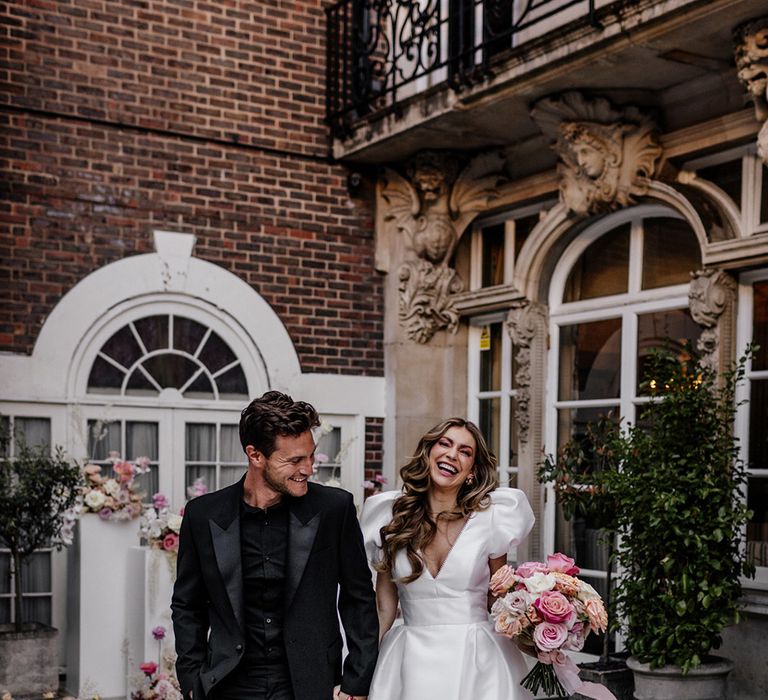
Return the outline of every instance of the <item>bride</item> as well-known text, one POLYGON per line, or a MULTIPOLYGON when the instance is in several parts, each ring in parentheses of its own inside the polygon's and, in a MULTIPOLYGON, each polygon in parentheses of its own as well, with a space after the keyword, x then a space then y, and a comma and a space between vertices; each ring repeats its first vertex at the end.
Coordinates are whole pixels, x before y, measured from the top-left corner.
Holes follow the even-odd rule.
POLYGON ((451 417, 422 436, 414 456, 401 470, 403 492, 384 492, 366 500, 361 518, 368 556, 378 573, 376 587, 381 639, 379 657, 368 700, 463 700, 467 698, 519 700, 533 696, 518 684, 528 671, 521 652, 512 641, 495 633, 488 617, 488 585, 490 576, 505 563, 508 549, 526 537, 533 525, 533 513, 522 490, 497 487, 496 462, 476 425, 463 419, 451 417), (393 626, 399 601, 404 624, 393 626))

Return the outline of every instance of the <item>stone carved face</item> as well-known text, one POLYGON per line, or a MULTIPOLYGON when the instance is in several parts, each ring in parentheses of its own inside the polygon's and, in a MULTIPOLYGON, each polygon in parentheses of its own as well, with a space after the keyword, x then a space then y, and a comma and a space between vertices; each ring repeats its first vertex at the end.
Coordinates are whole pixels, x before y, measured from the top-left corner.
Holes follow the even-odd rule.
POLYGON ((408 175, 425 203, 431 203, 435 202, 447 194, 451 179, 455 176, 455 165, 442 154, 434 152, 422 152, 415 157, 408 169, 408 175))

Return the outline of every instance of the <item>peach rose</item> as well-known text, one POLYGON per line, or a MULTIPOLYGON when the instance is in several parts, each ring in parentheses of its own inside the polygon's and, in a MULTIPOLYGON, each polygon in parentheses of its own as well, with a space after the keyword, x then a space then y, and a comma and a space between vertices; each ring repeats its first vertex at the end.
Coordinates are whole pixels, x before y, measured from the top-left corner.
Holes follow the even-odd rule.
POLYGON ((603 631, 607 628, 607 613, 601 600, 597 598, 591 598, 584 602, 585 611, 588 616, 590 625, 596 632, 603 631))
POLYGON ((555 590, 559 591, 567 596, 575 596, 579 589, 579 583, 577 579, 563 572, 556 571, 551 573, 555 579, 555 590))
POLYGON ((509 565, 504 565, 494 573, 490 580, 489 587, 492 594, 496 597, 498 597, 505 593, 513 586, 516 580, 514 571, 509 565))

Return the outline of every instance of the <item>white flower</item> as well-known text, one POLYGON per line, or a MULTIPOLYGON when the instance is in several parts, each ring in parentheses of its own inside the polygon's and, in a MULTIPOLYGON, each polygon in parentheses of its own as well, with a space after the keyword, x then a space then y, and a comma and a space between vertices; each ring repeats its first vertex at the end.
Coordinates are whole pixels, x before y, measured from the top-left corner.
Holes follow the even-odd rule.
POLYGON ((84 501, 87 507, 92 510, 95 511, 101 510, 106 500, 105 494, 99 490, 90 490, 85 496, 84 501))
POLYGON ((536 572, 530 577, 522 579, 522 582, 530 593, 537 594, 541 593, 541 592, 554 589, 556 582, 555 577, 551 574, 545 574, 541 572, 536 572))
POLYGON ((182 516, 175 514, 169 514, 167 521, 167 525, 170 530, 177 534, 179 533, 182 521, 182 516))
POLYGON ((582 580, 579 580, 579 589, 577 595, 578 598, 584 601, 595 598, 600 599, 600 595, 598 593, 591 585, 587 583, 582 580))
POLYGON ((117 481, 113 478, 108 478, 104 483, 102 487, 103 491, 107 494, 111 496, 116 497, 120 491, 120 486, 117 481))

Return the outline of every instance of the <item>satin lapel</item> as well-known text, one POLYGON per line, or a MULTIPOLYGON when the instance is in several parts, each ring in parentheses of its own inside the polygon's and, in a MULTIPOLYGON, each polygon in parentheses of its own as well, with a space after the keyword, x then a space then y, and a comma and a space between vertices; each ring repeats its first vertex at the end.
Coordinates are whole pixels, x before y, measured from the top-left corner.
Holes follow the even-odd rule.
POLYGON ((209 525, 217 564, 226 588, 227 593, 236 619, 241 630, 244 626, 244 611, 240 533, 240 520, 239 516, 233 519, 227 528, 223 528, 213 520, 209 520, 209 525))
POLYGON ((291 507, 289 515, 288 560, 286 568, 286 596, 285 600, 286 608, 290 607, 300 582, 310 554, 320 524, 320 512, 311 513, 306 495, 303 499, 297 499, 298 503, 291 507))

